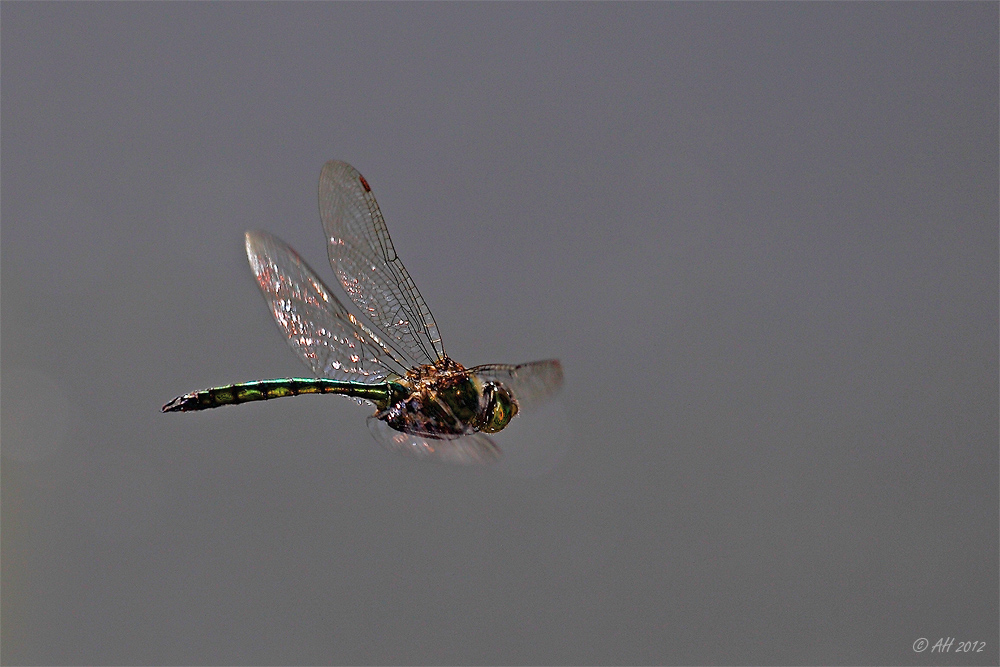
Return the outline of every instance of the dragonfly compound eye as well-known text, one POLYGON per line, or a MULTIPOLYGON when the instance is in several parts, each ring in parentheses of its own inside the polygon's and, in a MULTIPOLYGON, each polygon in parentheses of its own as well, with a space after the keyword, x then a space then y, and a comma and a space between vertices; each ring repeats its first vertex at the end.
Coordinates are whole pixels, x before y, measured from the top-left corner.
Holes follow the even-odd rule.
POLYGON ((485 408, 480 419, 481 425, 478 430, 488 433, 497 433, 507 426, 510 421, 517 413, 517 406, 506 389, 496 383, 489 383, 484 388, 485 408))

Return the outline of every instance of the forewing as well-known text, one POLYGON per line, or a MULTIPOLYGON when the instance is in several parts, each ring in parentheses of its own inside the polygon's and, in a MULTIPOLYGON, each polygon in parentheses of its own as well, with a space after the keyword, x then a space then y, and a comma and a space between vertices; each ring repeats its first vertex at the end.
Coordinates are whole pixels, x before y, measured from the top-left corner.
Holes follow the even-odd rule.
POLYGON ((563 372, 559 360, 545 360, 515 365, 495 364, 478 366, 469 370, 484 380, 490 380, 500 383, 512 394, 520 409, 529 408, 542 404, 558 391, 563 383, 563 372))
POLYGON ((330 161, 322 168, 319 184, 319 201, 320 213, 327 239, 329 260, 344 289, 363 314, 370 318, 378 332, 397 349, 406 355, 408 364, 412 366, 432 363, 444 356, 444 349, 433 316, 395 252, 380 210, 368 184, 358 171, 344 162, 330 161))
POLYGON ((277 323, 284 333, 290 346, 317 376, 369 384, 381 382, 391 374, 403 375, 406 370, 396 352, 346 310, 302 259, 284 242, 264 231, 247 232, 245 239, 247 255, 252 271, 277 323))
POLYGON ((484 433, 476 433, 455 438, 442 439, 416 434, 397 431, 373 415, 367 421, 370 430, 377 441, 392 452, 415 458, 455 465, 479 465, 495 463, 502 459, 500 448, 484 433))

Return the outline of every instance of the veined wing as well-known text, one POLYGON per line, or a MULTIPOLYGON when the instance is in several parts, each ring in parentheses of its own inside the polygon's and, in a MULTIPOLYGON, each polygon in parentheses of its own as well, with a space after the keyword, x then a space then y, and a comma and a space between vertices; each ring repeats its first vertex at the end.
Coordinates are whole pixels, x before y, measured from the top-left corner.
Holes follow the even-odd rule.
POLYGON ((319 182, 319 204, 321 217, 327 239, 329 260, 344 289, 363 314, 369 317, 383 338, 406 356, 405 362, 412 366, 432 363, 444 356, 444 349, 433 316, 395 252, 380 210, 367 182, 357 170, 344 162, 330 161, 322 169, 319 182))
POLYGON ((500 448, 484 433, 475 433, 455 438, 440 439, 418 434, 401 432, 393 429, 386 423, 372 415, 367 421, 370 430, 377 441, 390 451, 414 458, 458 465, 478 465, 495 463, 501 459, 500 448))
POLYGON ((265 232, 255 231, 246 233, 245 242, 248 259, 259 286, 290 346, 317 376, 368 384, 379 383, 391 374, 404 375, 406 368, 399 354, 350 314, 294 250, 277 238, 265 232))
POLYGON ((497 382, 506 388, 512 395, 521 409, 542 404, 563 386, 563 372, 559 360, 545 360, 515 365, 501 364, 491 364, 474 367, 468 370, 483 379, 497 382))

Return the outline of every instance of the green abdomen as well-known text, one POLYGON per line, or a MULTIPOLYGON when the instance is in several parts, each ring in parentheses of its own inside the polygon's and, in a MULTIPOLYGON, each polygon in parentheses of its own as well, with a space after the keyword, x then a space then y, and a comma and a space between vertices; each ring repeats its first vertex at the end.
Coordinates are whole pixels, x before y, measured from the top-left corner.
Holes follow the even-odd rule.
POLYGON ((178 397, 163 406, 162 412, 179 411, 195 411, 254 401, 268 400, 304 394, 339 394, 368 400, 379 405, 388 401, 390 394, 389 385, 385 384, 368 385, 329 379, 305 378, 284 378, 279 379, 254 381, 201 390, 178 397))

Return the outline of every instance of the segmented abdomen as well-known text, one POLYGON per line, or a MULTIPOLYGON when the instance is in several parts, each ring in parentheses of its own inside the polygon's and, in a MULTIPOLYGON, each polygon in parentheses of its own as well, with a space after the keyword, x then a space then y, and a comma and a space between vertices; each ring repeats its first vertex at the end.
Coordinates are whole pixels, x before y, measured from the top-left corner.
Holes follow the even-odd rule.
POLYGON ((385 385, 365 385, 328 379, 302 378, 288 378, 284 379, 254 381, 201 390, 177 397, 162 407, 162 412, 179 411, 195 411, 254 401, 268 400, 304 394, 340 394, 370 400, 376 403, 387 401, 389 391, 385 385))

